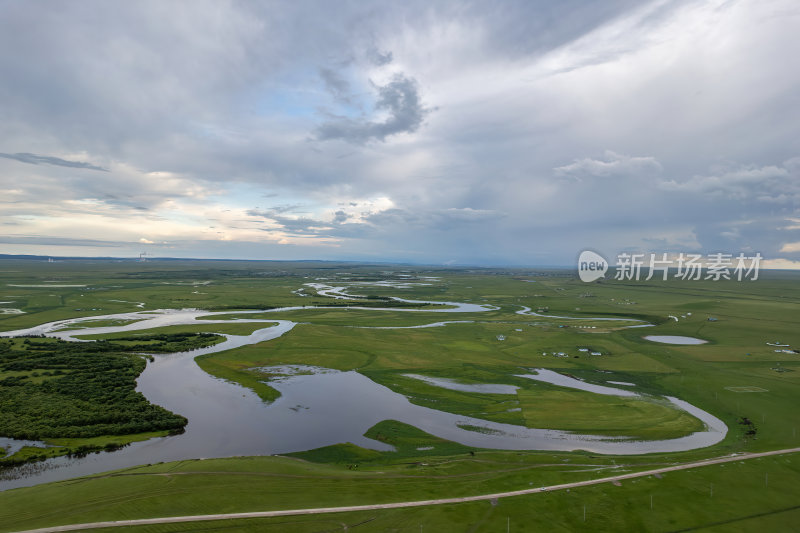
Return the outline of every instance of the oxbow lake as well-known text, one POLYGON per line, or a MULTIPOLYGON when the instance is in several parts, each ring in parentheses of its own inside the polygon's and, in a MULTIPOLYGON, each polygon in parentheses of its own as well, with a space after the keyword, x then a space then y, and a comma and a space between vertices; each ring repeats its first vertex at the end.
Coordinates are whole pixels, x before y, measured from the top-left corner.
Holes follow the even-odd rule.
MULTIPOLYGON (((723 439, 728 429, 721 420, 677 398, 667 398, 676 408, 683 409, 706 423, 706 429, 681 438, 657 441, 639 441, 617 437, 585 435, 492 422, 414 405, 404 396, 356 372, 295 365, 268 369, 279 376, 270 383, 282 396, 268 405, 250 390, 207 374, 194 363, 195 357, 274 339, 291 331, 296 323, 286 320, 247 319, 246 314, 286 311, 302 307, 242 312, 242 322, 264 322, 265 327, 245 336, 227 335, 223 343, 195 351, 155 356, 138 379, 137 389, 152 402, 189 418, 184 434, 134 443, 118 451, 94 453, 82 458, 62 457, 5 471, 0 482, 0 490, 58 480, 144 464, 198 458, 281 454, 347 442, 378 450, 391 450, 389 445, 364 437, 365 431, 382 420, 392 419, 410 424, 433 435, 472 447, 511 450, 583 450, 606 454, 636 454, 690 450, 715 444, 723 439), (481 428, 477 432, 463 427, 481 428)), ((5 332, 0 335, 41 334, 73 341, 72 335, 88 335, 148 329, 167 325, 232 323, 228 320, 215 320, 213 315, 231 315, 230 311, 216 313, 196 310, 158 310, 89 317, 85 320, 113 319, 137 321, 123 325, 66 331, 62 329, 79 325, 82 319, 63 320, 13 332, 5 332)), ((544 380, 565 387, 580 388, 601 394, 637 395, 629 390, 587 384, 540 368, 524 378, 544 380)), ((461 384, 453 380, 412 375, 432 385, 458 390, 478 390, 485 393, 513 394, 515 387, 496 384, 461 384)), ((435 311, 455 313, 494 310, 488 305, 449 303, 452 307, 435 311)), ((436 322, 422 327, 447 327, 448 322, 436 322)), ((393 311, 413 312, 418 310, 389 308, 393 311)), ((7 440, 14 447, 22 443, 7 440)))

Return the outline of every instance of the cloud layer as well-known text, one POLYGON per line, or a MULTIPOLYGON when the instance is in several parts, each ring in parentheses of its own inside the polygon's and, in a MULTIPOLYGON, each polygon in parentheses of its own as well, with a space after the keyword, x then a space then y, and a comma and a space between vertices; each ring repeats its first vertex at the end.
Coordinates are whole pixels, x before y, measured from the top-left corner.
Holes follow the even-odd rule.
MULTIPOLYGON (((340 139, 357 144, 362 144, 371 140, 385 141, 387 137, 401 133, 414 133, 420 126, 428 111, 421 102, 416 81, 401 74, 397 74, 384 86, 376 87, 377 97, 374 107, 377 113, 385 112, 388 116, 377 122, 364 117, 354 119, 344 116, 332 116, 317 128, 317 136, 318 140, 340 139)), ((345 95, 346 87, 341 81, 328 74, 326 84, 336 98, 349 102, 345 95)))
POLYGON ((103 171, 107 171, 107 169, 85 162, 77 161, 71 161, 51 156, 45 156, 28 153, 22 153, 10 154, 0 153, 0 157, 17 161, 36 165, 41 164, 46 164, 74 168, 97 170, 103 171))
POLYGON ((800 259, 800 72, 784 59, 800 48, 800 6, 790 0, 692 1, 506 1, 499 7, 478 1, 295 3, 145 1, 112 5, 98 0, 41 7, 19 0, 8 0, 0 20, 0 183, 0 242, 5 253, 136 256, 144 249, 158 256, 363 259, 444 263, 565 265, 587 247, 612 255, 622 250, 716 252, 758 251, 784 265, 800 259))

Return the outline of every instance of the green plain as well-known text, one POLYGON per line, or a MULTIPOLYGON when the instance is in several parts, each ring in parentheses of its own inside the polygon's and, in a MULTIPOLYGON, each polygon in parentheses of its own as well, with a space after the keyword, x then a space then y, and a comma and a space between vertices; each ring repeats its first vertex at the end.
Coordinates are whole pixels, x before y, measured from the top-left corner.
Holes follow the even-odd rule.
MULTIPOLYGON (((97 520, 373 503, 478 494, 593 478, 744 451, 762 451, 799 446, 800 354, 777 351, 768 341, 800 348, 800 275, 765 271, 757 282, 659 281, 580 283, 571 272, 442 268, 330 263, 181 262, 115 263, 104 262, 41 264, 3 261, 0 297, 26 314, 0 316, 0 330, 10 330, 71 317, 108 314, 160 308, 241 309, 325 304, 332 300, 316 295, 302 297, 292 292, 321 276, 337 286, 345 278, 375 280, 403 276, 434 276, 438 279, 407 289, 371 286, 353 293, 490 304, 500 309, 483 313, 447 313, 342 309, 307 309, 259 314, 258 319, 300 321, 290 333, 271 341, 198 358, 198 364, 209 373, 251 388, 268 402, 277 396, 257 367, 298 363, 359 372, 424 406, 488 420, 538 427, 654 438, 682 436, 698 429, 697 420, 657 402, 600 396, 514 377, 535 368, 547 368, 601 385, 610 380, 635 383, 635 390, 655 397, 676 396, 713 414, 728 424, 728 437, 713 447, 681 453, 622 457, 590 454, 472 450, 391 421, 381 422, 366 435, 395 445, 396 452, 375 452, 348 443, 294 454, 294 458, 269 457, 214 459, 143 466, 118 473, 0 492, 0 531, 97 520), (519 386, 516 396, 453 391, 402 376, 407 372, 471 383, 496 383, 519 386), (695 346, 666 345, 643 340, 644 335, 696 336, 710 342, 695 346), (572 320, 516 314, 523 306, 587 320, 572 320), (21 288, 8 284, 40 284, 46 281, 88 285, 84 288, 21 288), (470 323, 420 329, 370 329, 352 326, 403 327, 462 320, 470 323), (636 319, 653 323, 655 327, 626 329, 636 319), (626 322, 591 321, 591 317, 623 317, 626 322), (736 387, 758 387, 766 392, 736 392, 736 387), (579 348, 603 353, 593 357, 579 348)), ((131 531, 341 531, 343 523, 356 531, 501 531, 633 531, 790 531, 800 518, 800 458, 795 454, 694 469, 626 482, 500 500, 426 508, 275 519, 148 526, 131 531)), ((246 334, 270 324, 232 324, 177 326, 168 331, 246 334)))

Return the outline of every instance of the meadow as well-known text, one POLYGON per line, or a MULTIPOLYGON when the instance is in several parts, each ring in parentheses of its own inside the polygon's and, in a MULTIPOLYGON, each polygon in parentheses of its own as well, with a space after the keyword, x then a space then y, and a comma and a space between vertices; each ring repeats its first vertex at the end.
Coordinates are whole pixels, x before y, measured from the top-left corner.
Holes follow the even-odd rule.
MULTIPOLYGON (((716 446, 686 452, 623 457, 584 453, 516 452, 470 449, 389 420, 370 428, 366 436, 395 445, 395 452, 376 452, 345 443, 282 457, 212 459, 144 466, 117 473, 0 492, 0 531, 93 520, 355 504, 478 494, 589 478, 739 452, 780 449, 799 446, 800 353, 800 275, 764 271, 759 281, 603 281, 584 285, 571 271, 459 269, 336 263, 158 262, 40 262, 0 261, 0 301, 25 313, 0 316, 0 329, 7 331, 71 317, 171 308, 229 310, 341 304, 362 305, 364 300, 332 301, 303 284, 320 281, 335 286, 368 282, 351 290, 385 306, 388 297, 488 304, 499 309, 480 313, 443 314, 424 308, 417 312, 347 309, 303 309, 258 314, 257 318, 299 322, 291 332, 268 342, 199 357, 196 362, 207 372, 253 389, 267 402, 278 396, 260 367, 284 364, 301 364, 356 371, 426 407, 499 422, 588 433, 655 439, 683 436, 699 429, 697 419, 657 401, 664 396, 676 396, 723 419, 730 431, 716 446), (633 383, 644 399, 603 396, 517 377, 541 367, 604 386, 609 381, 633 383), (491 394, 444 389, 404 375, 409 373, 451 379, 467 384, 504 384, 518 387, 517 394, 491 394), (644 335, 682 335, 708 340, 702 345, 666 345, 643 340, 644 335), (381 280, 416 282, 401 288, 370 284, 381 280), (441 321, 467 321, 433 328, 402 329, 441 321), (526 307, 549 317, 517 314, 526 307), (627 329, 643 320, 655 326, 627 329), (591 317, 617 317, 624 321, 600 321, 591 317), (562 319, 554 316, 586 317, 586 321, 562 319)), ((693 528, 724 531, 788 530, 799 519, 798 454, 683 471, 612 485, 504 499, 498 502, 325 516, 208 523, 201 528, 228 531, 321 531, 348 526, 366 531, 411 531, 440 529, 458 531, 528 530, 546 527, 553 530, 678 531, 693 528)), ((177 325, 146 334, 202 333, 246 334, 267 324, 177 325)), ((130 528, 136 531, 198 531, 196 524, 130 528)), ((136 343, 139 332, 104 336, 110 342, 136 343)))

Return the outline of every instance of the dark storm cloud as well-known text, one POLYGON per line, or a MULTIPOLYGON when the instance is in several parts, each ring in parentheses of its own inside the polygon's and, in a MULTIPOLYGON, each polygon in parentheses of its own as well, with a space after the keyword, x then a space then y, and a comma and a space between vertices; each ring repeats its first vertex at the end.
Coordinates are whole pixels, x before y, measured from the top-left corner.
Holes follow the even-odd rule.
POLYGON ((378 95, 374 110, 387 112, 389 116, 384 121, 376 122, 365 119, 354 119, 340 116, 331 118, 317 128, 317 139, 322 140, 339 139, 356 144, 360 144, 372 140, 385 141, 388 136, 403 133, 411 133, 417 130, 430 110, 425 107, 422 103, 417 82, 413 79, 397 73, 390 82, 384 86, 376 87, 378 95))
POLYGON ((14 160, 25 163, 37 165, 42 164, 84 169, 104 171, 108 172, 108 169, 85 162, 73 161, 65 160, 57 157, 40 155, 28 153, 16 153, 14 154, 0 153, 0 157, 14 160))

